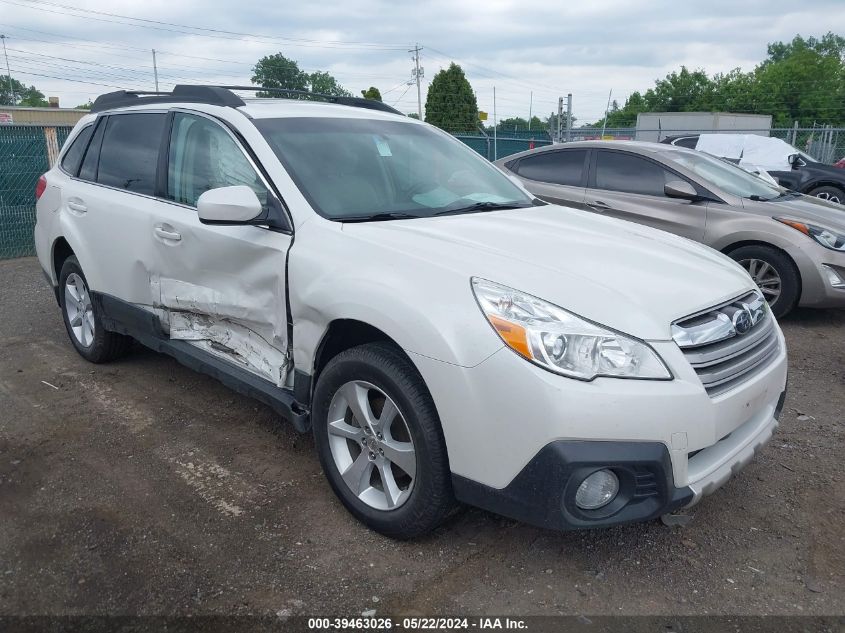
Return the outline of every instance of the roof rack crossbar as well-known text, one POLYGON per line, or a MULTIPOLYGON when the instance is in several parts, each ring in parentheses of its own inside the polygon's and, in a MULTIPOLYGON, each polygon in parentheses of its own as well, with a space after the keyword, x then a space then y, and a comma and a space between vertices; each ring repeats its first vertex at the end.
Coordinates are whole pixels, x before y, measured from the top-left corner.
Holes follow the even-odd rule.
POLYGON ((387 112, 402 115, 400 111, 382 102, 363 98, 329 95, 302 90, 253 86, 176 85, 172 92, 144 91, 140 90, 134 91, 121 90, 101 95, 95 100, 91 109, 92 113, 128 106, 151 104, 161 104, 177 102, 200 103, 232 107, 240 107, 246 103, 232 91, 234 90, 296 96, 324 100, 332 103, 387 112))
POLYGON ((356 97, 351 97, 318 93, 305 90, 267 87, 249 86, 217 86, 225 89, 232 90, 258 92, 262 92, 281 95, 285 94, 325 100, 332 103, 381 111, 389 112, 395 114, 403 114, 402 112, 380 101, 356 97))

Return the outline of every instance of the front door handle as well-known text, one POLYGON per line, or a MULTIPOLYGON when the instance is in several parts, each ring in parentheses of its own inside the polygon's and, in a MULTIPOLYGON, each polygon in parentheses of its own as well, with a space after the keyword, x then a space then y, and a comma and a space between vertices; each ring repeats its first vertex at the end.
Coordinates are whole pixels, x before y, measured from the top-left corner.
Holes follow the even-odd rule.
POLYGON ((182 237, 180 233, 176 232, 170 225, 156 225, 154 228, 155 235, 163 240, 175 242, 181 241, 182 237))
POLYGON ((68 209, 74 212, 79 214, 83 214, 87 212, 87 207, 81 199, 74 197, 67 199, 67 205, 68 209))

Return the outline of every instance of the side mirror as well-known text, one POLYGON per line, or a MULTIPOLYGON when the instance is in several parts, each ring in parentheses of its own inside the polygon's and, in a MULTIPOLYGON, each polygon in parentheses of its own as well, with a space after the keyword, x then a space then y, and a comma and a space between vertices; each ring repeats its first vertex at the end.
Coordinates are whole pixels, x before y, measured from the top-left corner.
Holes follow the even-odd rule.
POLYGON ((694 187, 689 182, 679 180, 667 182, 664 186, 664 193, 666 197, 679 199, 694 200, 698 198, 698 195, 694 187))
POLYGON ((798 154, 790 154, 787 159, 789 164, 793 169, 797 169, 807 164, 800 158, 802 157, 798 154))
POLYGON ((252 189, 243 185, 211 189, 201 194, 197 202, 197 210, 200 221, 207 224, 249 224, 262 213, 262 204, 252 189))

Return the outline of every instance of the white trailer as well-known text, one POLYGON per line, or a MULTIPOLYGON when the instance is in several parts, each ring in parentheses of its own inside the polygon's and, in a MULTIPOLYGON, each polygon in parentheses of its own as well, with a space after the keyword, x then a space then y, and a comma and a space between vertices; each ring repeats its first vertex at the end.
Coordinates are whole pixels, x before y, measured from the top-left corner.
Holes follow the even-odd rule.
POLYGON ((637 118, 636 135, 636 140, 657 142, 671 136, 687 133, 726 132, 734 133, 738 132, 768 136, 772 119, 770 115, 743 114, 731 113, 687 112, 664 112, 662 113, 640 113, 637 118))

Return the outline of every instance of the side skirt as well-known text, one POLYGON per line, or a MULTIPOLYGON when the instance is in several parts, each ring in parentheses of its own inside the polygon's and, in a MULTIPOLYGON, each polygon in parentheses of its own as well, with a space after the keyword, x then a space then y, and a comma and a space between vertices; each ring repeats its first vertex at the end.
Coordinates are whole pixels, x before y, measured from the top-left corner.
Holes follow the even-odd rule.
POLYGON ((310 431, 310 420, 308 406, 297 401, 292 390, 281 388, 241 368, 232 365, 184 341, 170 339, 164 335, 160 320, 155 314, 109 295, 91 292, 92 298, 105 329, 130 336, 146 347, 172 357, 186 367, 213 377, 234 391, 261 401, 289 420, 297 431, 304 433, 310 431))

